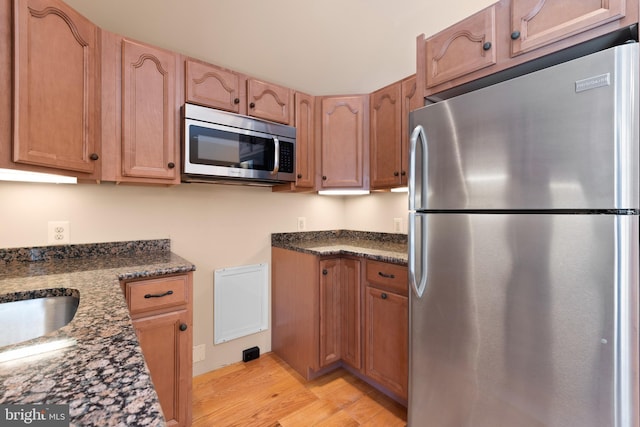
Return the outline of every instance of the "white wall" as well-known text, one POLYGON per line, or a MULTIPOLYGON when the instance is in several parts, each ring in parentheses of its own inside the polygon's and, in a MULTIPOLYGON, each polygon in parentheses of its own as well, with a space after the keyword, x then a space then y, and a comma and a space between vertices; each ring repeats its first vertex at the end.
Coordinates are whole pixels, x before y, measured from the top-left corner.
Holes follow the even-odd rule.
MULTIPOLYGON (((415 38, 419 33, 432 34, 490 4, 494 0, 463 0, 452 2, 429 0, 407 0, 400 2, 377 0, 269 0, 113 0, 105 1, 65 0, 69 4, 104 29, 316 95, 330 94, 367 93, 415 73, 415 38)), ((0 183, 0 248, 46 245, 48 220, 70 220, 71 243, 82 243, 163 238, 171 238, 173 251, 196 264, 194 291, 194 345, 206 344, 206 360, 193 366, 196 375, 239 360, 243 349, 257 344, 263 352, 270 350, 270 331, 213 347, 213 269, 270 261, 270 232, 295 231, 297 216, 306 216, 309 230, 346 229, 393 232, 393 218, 401 217, 406 232, 406 194, 380 194, 350 198, 325 198, 315 195, 271 193, 270 189, 198 184, 182 185, 172 188, 117 186, 111 184, 67 186, 8 183, 0 183)))

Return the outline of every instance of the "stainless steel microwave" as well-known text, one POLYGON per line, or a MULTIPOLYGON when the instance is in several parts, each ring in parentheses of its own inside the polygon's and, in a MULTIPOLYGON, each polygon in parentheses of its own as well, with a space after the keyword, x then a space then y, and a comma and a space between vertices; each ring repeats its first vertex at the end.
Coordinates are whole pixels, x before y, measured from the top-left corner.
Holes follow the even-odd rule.
POLYGON ((242 184, 271 185, 295 181, 295 151, 296 131, 294 127, 235 114, 187 103, 183 108, 184 124, 182 181, 187 182, 221 182, 242 184))

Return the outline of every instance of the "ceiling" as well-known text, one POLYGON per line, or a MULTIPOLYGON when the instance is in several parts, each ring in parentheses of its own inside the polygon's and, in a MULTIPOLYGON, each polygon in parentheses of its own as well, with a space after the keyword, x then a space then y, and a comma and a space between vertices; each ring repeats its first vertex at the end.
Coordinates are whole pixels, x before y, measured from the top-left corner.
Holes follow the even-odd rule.
POLYGON ((358 93, 367 93, 414 73, 416 36, 422 33, 430 35, 491 4, 492 0, 462 0, 446 2, 431 0, 325 0, 321 1, 299 0, 115 0, 103 1, 65 0, 71 6, 103 28, 132 38, 175 51, 315 95, 358 93))

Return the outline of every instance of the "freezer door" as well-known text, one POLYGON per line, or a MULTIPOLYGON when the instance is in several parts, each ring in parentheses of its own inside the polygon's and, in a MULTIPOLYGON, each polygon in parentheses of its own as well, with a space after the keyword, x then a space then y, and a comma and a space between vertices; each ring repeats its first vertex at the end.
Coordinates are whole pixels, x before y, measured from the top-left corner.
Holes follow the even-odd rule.
POLYGON ((410 293, 410 336, 409 426, 494 427, 498 426, 597 427, 638 427, 638 217, 606 215, 450 214, 428 214, 414 218, 428 229, 428 277, 423 297, 410 293))
MULTIPOLYGON (((621 46, 545 69, 421 108, 409 114, 411 130, 420 125, 424 128, 428 149, 428 200, 417 200, 416 210, 433 209, 633 209, 639 208, 638 141, 638 43, 621 46)), ((419 181, 422 173, 416 170, 415 175, 419 181)), ((417 152, 415 158, 420 159, 423 153, 417 152)), ((418 189, 417 196, 426 194, 418 189)), ((423 168, 419 161, 415 168, 423 168)))

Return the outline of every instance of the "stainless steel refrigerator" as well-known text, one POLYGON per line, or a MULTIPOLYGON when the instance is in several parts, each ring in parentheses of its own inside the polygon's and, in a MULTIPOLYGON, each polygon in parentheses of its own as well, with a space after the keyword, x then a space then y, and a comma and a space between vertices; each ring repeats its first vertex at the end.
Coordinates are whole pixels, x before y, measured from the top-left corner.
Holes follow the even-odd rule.
POLYGON ((411 113, 409 212, 410 356, 408 419, 409 427, 518 427, 539 426, 576 427, 638 427, 639 152, 638 131, 639 104, 638 43, 612 48, 425 106, 411 113))

